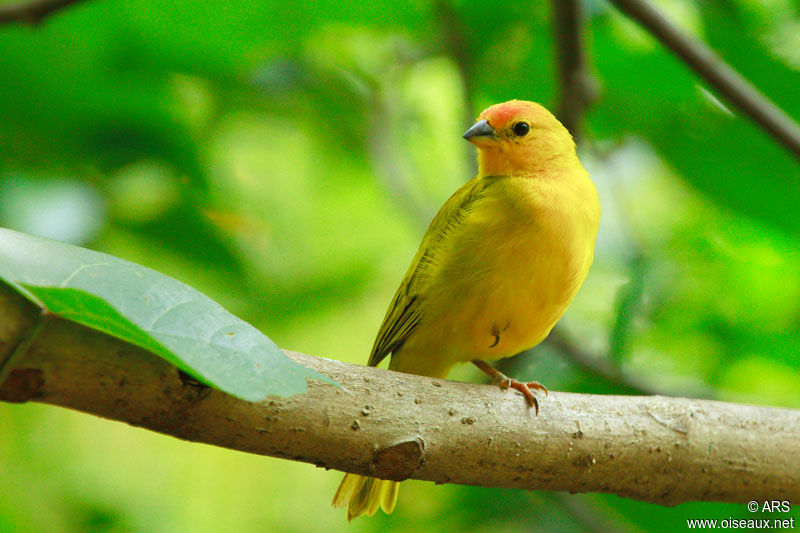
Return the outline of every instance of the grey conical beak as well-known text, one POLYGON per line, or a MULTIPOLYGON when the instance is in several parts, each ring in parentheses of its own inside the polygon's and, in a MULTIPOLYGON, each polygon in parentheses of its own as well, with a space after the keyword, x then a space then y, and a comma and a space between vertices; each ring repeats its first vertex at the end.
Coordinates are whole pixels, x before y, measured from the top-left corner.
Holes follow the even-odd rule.
POLYGON ((482 119, 469 128, 463 136, 464 139, 469 140, 475 137, 490 137, 494 138, 496 135, 495 131, 489 124, 486 119, 482 119))

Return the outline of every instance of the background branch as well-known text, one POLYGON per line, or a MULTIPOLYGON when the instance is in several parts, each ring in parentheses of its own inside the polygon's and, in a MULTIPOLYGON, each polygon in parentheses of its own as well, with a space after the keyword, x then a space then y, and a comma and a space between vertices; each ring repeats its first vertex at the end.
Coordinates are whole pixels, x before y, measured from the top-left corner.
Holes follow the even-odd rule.
POLYGON ((613 5, 647 29, 666 46, 686 62, 686 64, 728 100, 761 126, 796 156, 800 159, 800 127, 784 112, 772 103, 737 72, 728 65, 703 43, 684 34, 670 22, 646 0, 610 0, 613 5))
MULTIPOLYGON (((773 499, 800 500, 800 464, 796 460, 800 438, 800 411, 665 397, 602 396, 554 392, 542 402, 541 414, 535 418, 519 394, 501 392, 497 387, 459 383, 358 366, 290 352, 290 357, 336 379, 344 389, 312 382, 306 395, 251 404, 184 379, 173 367, 157 357, 105 335, 59 319, 51 319, 0 390, 0 399, 19 402, 33 400, 83 411, 193 441, 312 463, 318 466, 394 479, 416 478, 438 482, 581 492, 607 492, 663 504, 694 500, 743 501, 773 499)), ((35 323, 38 310, 4 285, 0 290, 0 356, 17 345, 35 323)))
POLYGON ((460 16, 450 0, 438 0, 433 4, 437 17, 439 32, 442 37, 445 50, 453 59, 459 71, 463 85, 464 111, 464 126, 468 127, 472 125, 476 117, 473 107, 473 97, 472 93, 473 75, 472 69, 474 61, 470 54, 467 34, 460 16))
POLYGON ((597 90, 593 79, 589 73, 586 63, 583 40, 583 5, 581 0, 553 0, 552 5, 556 50, 557 68, 560 81, 560 99, 557 109, 556 115, 577 141, 581 138, 581 122, 584 110, 595 100, 597 90))
MULTIPOLYGON (((626 371, 608 357, 595 355, 584 349, 576 343, 563 331, 563 327, 557 325, 543 343, 555 349, 568 360, 583 370, 618 387, 623 392, 634 394, 678 396, 678 391, 665 387, 660 387, 656 384, 642 378, 634 373, 626 371)), ((708 398, 714 398, 715 393, 710 387, 702 387, 694 384, 689 392, 695 397, 708 398)))
POLYGON ((30 24, 38 24, 48 16, 73 4, 83 1, 84 0, 33 0, 35 1, 10 3, 0 5, 0 24, 19 22, 30 24))

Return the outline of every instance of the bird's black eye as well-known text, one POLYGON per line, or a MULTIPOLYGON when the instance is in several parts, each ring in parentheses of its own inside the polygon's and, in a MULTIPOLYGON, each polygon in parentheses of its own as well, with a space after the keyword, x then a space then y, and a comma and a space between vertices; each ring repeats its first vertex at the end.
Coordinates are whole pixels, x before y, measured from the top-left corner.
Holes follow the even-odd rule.
POLYGON ((515 135, 519 137, 524 137, 530 130, 530 125, 526 122, 518 122, 513 125, 512 130, 515 135))

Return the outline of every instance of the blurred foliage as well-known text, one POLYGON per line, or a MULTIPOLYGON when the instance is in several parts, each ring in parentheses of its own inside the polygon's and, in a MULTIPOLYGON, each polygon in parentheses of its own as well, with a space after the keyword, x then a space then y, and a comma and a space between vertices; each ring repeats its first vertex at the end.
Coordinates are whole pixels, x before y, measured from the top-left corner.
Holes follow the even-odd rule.
MULTIPOLYGON (((533 99, 553 109, 558 96, 549 2, 513 3, 455 0, 400 2, 177 2, 86 0, 34 27, 0 26, 0 222, 2 226, 80 244, 152 267, 198 288, 287 348, 363 364, 385 309, 433 212, 474 170, 472 150, 459 137, 482 107, 512 98, 533 99)), ((702 391, 721 399, 800 408, 800 164, 754 125, 714 97, 677 58, 605 3, 588 0, 587 54, 601 94, 588 113, 581 156, 599 188, 604 209, 595 267, 562 324, 582 348, 668 391, 702 391)), ((327 506, 339 477, 305 465, 191 444, 45 405, 0 405, 0 531, 346 531, 343 514, 327 506)), ((670 509, 609 496, 548 494, 407 482, 395 514, 356 522, 357 530, 578 531, 675 531, 689 518, 753 517, 740 505, 686 504, 670 509)), ((687 31, 703 39, 792 116, 800 118, 799 6, 789 0, 659 1, 655 3, 687 31)), ((543 345, 517 362, 517 373, 540 379, 553 389, 607 393, 618 388, 543 345)), ((466 366, 453 372, 453 379, 478 379, 466 366)))

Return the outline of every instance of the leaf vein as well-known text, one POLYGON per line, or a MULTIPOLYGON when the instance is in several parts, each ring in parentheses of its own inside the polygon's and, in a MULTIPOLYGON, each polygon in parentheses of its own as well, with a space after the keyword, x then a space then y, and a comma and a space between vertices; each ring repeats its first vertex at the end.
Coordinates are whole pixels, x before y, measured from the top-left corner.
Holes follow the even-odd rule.
POLYGON ((101 266, 106 266, 110 263, 106 262, 98 262, 100 263, 85 264, 80 266, 65 279, 59 286, 61 288, 65 288, 69 282, 73 280, 78 273, 85 269, 90 267, 101 266))

